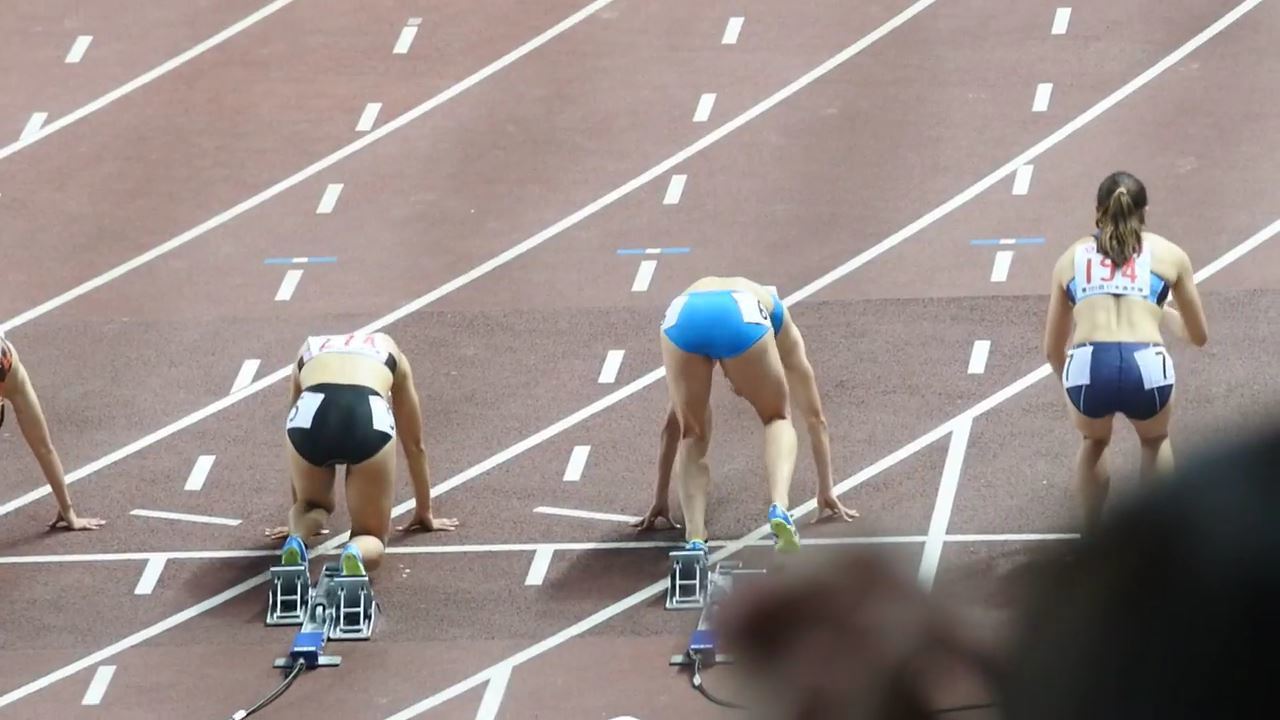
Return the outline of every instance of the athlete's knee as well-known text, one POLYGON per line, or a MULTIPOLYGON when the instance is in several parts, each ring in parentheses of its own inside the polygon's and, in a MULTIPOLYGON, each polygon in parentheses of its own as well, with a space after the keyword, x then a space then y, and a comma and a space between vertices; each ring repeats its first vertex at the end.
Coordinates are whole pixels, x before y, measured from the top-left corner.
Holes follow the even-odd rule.
POLYGON ((1109 445, 1111 440, 1110 436, 1101 437, 1084 435, 1082 438, 1082 447, 1094 453, 1099 454, 1106 450, 1109 445))
POLYGON ((1157 449, 1165 443, 1169 437, 1167 433, 1160 433, 1162 434, 1149 435, 1138 438, 1140 443, 1144 448, 1153 449, 1157 449))

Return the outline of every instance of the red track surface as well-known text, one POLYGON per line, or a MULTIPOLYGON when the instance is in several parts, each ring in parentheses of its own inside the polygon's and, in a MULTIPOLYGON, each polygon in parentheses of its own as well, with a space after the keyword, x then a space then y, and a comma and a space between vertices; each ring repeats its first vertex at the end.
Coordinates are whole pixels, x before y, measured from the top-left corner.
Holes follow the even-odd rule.
MULTIPOLYGON (((776 3, 617 0, 529 54, 382 139, 167 253, 9 332, 31 368, 66 469, 75 470, 226 396, 243 359, 261 359, 260 378, 285 365, 307 333, 352 330, 408 303, 577 211, 739 115, 907 8, 907 1, 776 3), (265 258, 337 255, 338 263, 307 265, 291 301, 272 301, 286 269, 265 258), (314 213, 327 183, 345 185, 333 214, 314 213), (709 122, 690 122, 701 93, 718 93, 709 122), (719 42, 729 16, 747 18, 736 45, 719 42)), ((595 382, 607 350, 625 349, 617 387, 658 368, 656 320, 672 294, 701 274, 740 273, 778 286, 784 297, 898 231, 1044 138, 1153 65, 1235 6, 1223 0, 1076 3, 1065 36, 1049 35, 1056 3, 954 0, 933 5, 779 105, 526 253, 388 326, 416 363, 437 485, 614 391, 595 382), (619 248, 690 247, 691 253, 661 256, 648 291, 630 292, 639 258, 619 248), (689 176, 679 204, 662 204, 672 172, 689 176), (1038 82, 1055 83, 1048 111, 1030 112, 1038 82)), ((1089 229, 1096 181, 1121 166, 1146 179, 1153 195, 1152 222, 1205 265, 1276 219, 1280 74, 1280 7, 1265 1, 1171 68, 1036 158, 1029 194, 1011 196, 1012 175, 793 308, 808 338, 831 420, 837 477, 848 477, 1037 368, 1046 277, 1060 247, 1089 229), (1045 236, 1047 244, 1015 245, 1007 282, 990 282, 993 249, 970 239, 1045 236), (971 345, 993 341, 985 373, 966 373, 971 345)), ((19 314, 221 213, 352 141, 365 102, 381 102, 380 127, 580 9, 575 1, 295 3, 172 72, 0 162, 0 319, 19 314), (390 53, 402 25, 413 15, 424 19, 409 54, 390 53)), ((111 521, 102 533, 44 533, 54 505, 46 495, 15 509, 0 522, 0 598, 4 611, 0 693, 26 688, 5 717, 227 717, 275 686, 271 660, 285 652, 293 630, 263 628, 265 585, 197 606, 265 570, 266 558, 168 559, 151 594, 133 593, 146 558, 18 561, 81 553, 275 549, 260 533, 283 520, 288 496, 279 430, 285 389, 279 382, 114 462, 72 485, 78 508, 111 521), (130 516, 135 507, 240 519, 235 528, 130 516), (98 665, 117 666, 100 706, 80 705, 98 665), (203 611, 143 641, 114 644, 194 606, 203 611), (198 455, 218 456, 203 490, 182 489, 198 455), (114 651, 67 675, 50 675, 108 647, 114 651)), ((260 717, 387 717, 428 697, 442 700, 428 717, 477 718, 490 667, 663 578, 666 549, 556 550, 543 584, 525 586, 534 547, 437 554, 438 547, 635 540, 623 524, 533 513, 539 505, 639 515, 650 497, 664 384, 657 382, 450 488, 436 507, 463 522, 459 533, 408 538, 375 580, 384 611, 374 643, 338 645, 344 668, 306 676, 260 717), (592 445, 582 481, 561 481, 572 446, 592 445)), ((51 121, 255 10, 255 3, 186 3, 181 10, 122 0, 90 11, 30 2, 0 30, 0 64, 23 68, 0 87, 0 124, 16 136, 32 111, 49 110, 51 121), (61 64, 75 34, 96 36, 81 64, 61 64)), ((665 664, 695 621, 648 599, 514 667, 496 717, 645 718, 717 712, 665 664)), ((1051 381, 1042 381, 974 420, 949 534, 1072 533, 1070 470, 1075 444, 1051 381)), ((1266 414, 1273 396, 1280 248, 1266 243, 1204 284, 1213 340, 1203 353, 1173 344, 1180 379, 1174 446, 1184 454, 1266 414)), ((845 494, 864 516, 852 524, 805 528, 805 538, 911 536, 895 547, 906 564, 920 564, 949 442, 945 435, 845 494)), ((767 500, 758 465, 758 431, 740 403, 718 389, 711 532, 730 541, 759 527, 767 500)), ((999 617, 999 579, 1046 542, 999 539, 944 544, 935 589, 976 612, 999 617)), ((0 439, 2 503, 40 486, 39 472, 11 422, 0 439)), ((809 499, 816 486, 806 457, 794 483, 793 504, 809 499)), ((1113 468, 1136 467, 1134 443, 1121 431, 1113 468)), ((706 678, 732 690, 727 670, 706 678)))

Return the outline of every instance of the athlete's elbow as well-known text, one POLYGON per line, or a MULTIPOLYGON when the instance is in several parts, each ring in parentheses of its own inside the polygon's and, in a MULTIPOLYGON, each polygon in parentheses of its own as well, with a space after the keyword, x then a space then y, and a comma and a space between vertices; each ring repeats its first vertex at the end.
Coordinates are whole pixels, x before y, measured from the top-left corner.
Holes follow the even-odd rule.
POLYGON ((816 433, 826 433, 828 430, 828 422, 824 414, 820 413, 811 413, 805 417, 805 423, 808 430, 811 434, 816 433))
POLYGON ((1207 331, 1201 330, 1200 332, 1188 333, 1190 341, 1197 347, 1203 347, 1207 344, 1208 338, 1207 331))

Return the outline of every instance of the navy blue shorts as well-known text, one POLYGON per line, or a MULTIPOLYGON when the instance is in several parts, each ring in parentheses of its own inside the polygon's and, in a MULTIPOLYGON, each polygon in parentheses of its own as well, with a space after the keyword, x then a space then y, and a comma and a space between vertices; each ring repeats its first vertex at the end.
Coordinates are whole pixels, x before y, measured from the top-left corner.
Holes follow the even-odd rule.
POLYGON ((1175 374, 1172 360, 1165 348, 1157 343, 1101 342, 1076 345, 1068 351, 1062 382, 1070 401, 1079 412, 1089 418, 1100 419, 1117 413, 1138 421, 1151 419, 1167 405, 1174 390, 1175 374))
POLYGON ((770 313, 753 293, 743 290, 711 290, 690 292, 676 298, 669 306, 662 324, 663 333, 677 347, 686 352, 719 360, 732 358, 742 354, 773 329, 770 313))

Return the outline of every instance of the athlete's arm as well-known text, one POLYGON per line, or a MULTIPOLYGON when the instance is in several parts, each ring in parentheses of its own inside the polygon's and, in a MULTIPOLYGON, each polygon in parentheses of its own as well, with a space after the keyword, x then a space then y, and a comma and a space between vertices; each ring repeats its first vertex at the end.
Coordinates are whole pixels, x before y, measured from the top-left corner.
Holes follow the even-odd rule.
POLYGON ((1072 328, 1072 310, 1060 278, 1064 270, 1063 266, 1073 257, 1069 251, 1061 256, 1052 275, 1049 306, 1047 312, 1043 343, 1043 351, 1056 376, 1061 376, 1066 363, 1066 347, 1069 341, 1072 328))
POLYGON ((8 377, 6 391, 7 398, 12 405, 24 439, 39 464, 58 505, 59 513, 49 527, 65 523, 69 530, 97 530, 105 523, 99 518, 78 518, 72 504, 60 459, 52 443, 45 417, 37 395, 24 366, 20 361, 16 349, 9 344, 12 364, 8 377))
POLYGON ((1178 276, 1173 285, 1171 292, 1177 304, 1177 310, 1172 311, 1178 315, 1185 330, 1185 336, 1190 342, 1198 347, 1203 347, 1207 342, 1207 321, 1195 281, 1192 263, 1187 253, 1179 248, 1178 269, 1178 276))
POLYGON ((419 397, 414 382, 411 364, 407 357, 396 348, 397 368, 392 390, 392 408, 396 424, 396 432, 405 454, 414 490, 415 510, 411 522, 398 529, 451 530, 456 529, 457 521, 451 518, 434 518, 432 514, 431 486, 428 454, 426 448, 423 429, 424 421, 419 397))
POLYGON ((813 368, 808 358, 802 334, 788 313, 784 321, 784 327, 778 338, 778 346, 782 363, 784 367, 791 399, 806 427, 818 477, 817 499, 819 512, 815 519, 820 519, 824 510, 829 510, 847 520, 859 516, 856 511, 844 507, 835 495, 831 464, 829 431, 813 368))
POLYGON ((658 518, 665 519, 674 527, 678 527, 670 515, 669 503, 670 479, 680 437, 680 425, 674 406, 669 403, 660 436, 660 446, 657 481, 655 491, 655 498, 650 510, 645 516, 631 522, 631 526, 644 530, 656 527, 658 518))

